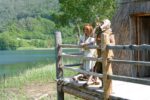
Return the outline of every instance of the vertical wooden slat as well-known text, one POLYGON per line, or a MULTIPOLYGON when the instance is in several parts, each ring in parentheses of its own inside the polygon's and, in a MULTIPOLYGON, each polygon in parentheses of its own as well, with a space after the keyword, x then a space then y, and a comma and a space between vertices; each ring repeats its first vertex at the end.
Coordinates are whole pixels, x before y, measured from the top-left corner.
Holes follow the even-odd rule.
MULTIPOLYGON (((137 17, 137 45, 140 45, 140 17, 137 17)), ((137 77, 140 77, 140 67, 141 66, 137 65, 137 77)), ((138 50, 137 53, 138 51, 137 60, 140 61, 140 52, 142 52, 138 50)))
MULTIPOLYGON (((131 37, 130 38, 131 44, 136 44, 136 17, 134 16, 130 16, 130 20, 129 18, 130 24, 130 33, 131 37)), ((131 65, 131 75, 132 77, 136 77, 136 69, 135 65, 131 65)), ((136 60, 137 56, 136 58, 137 55, 135 50, 132 50, 131 56, 131 60, 136 60)))
MULTIPOLYGON (((60 45, 61 43, 62 45, 62 41, 61 32, 57 31, 55 33, 55 41, 56 51, 55 49, 56 53, 56 78, 58 79, 63 78, 63 74, 62 63, 62 59, 61 55, 62 53, 62 49, 60 45)), ((64 100, 64 91, 63 93, 62 89, 58 89, 62 87, 59 87, 59 84, 57 83, 57 100, 64 100)))
POLYGON ((105 100, 109 100, 109 97, 112 91, 112 80, 110 79, 108 79, 108 75, 112 75, 112 70, 110 61, 109 63, 108 60, 109 59, 111 55, 110 52, 111 54, 110 50, 108 50, 106 49, 106 45, 110 44, 109 34, 108 36, 107 32, 105 35, 105 33, 101 35, 101 40, 102 38, 101 42, 102 50, 102 55, 103 61, 102 59, 103 71, 103 87, 104 85, 103 90, 104 90, 103 99, 105 100))

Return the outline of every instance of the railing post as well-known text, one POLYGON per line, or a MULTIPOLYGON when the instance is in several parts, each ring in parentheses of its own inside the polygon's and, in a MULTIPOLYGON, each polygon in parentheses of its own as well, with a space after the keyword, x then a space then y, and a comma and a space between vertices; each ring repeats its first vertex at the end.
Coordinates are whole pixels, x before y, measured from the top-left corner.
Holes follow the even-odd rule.
MULTIPOLYGON (((55 49, 56 53, 56 78, 59 79, 63 78, 63 74, 62 61, 62 55, 61 57, 62 51, 62 47, 59 45, 63 43, 62 42, 61 32, 57 31, 55 33, 55 41, 56 51, 55 49)), ((57 83, 57 100, 64 100, 64 91, 63 93, 62 89, 58 89, 60 88, 58 82, 57 83)))
POLYGON ((109 97, 112 91, 112 80, 110 79, 108 79, 108 75, 112 75, 112 69, 110 61, 109 63, 108 60, 109 59, 111 54, 109 53, 111 53, 110 50, 106 49, 106 45, 110 44, 110 39, 108 34, 103 33, 101 36, 101 41, 102 55, 102 59, 103 73, 103 91, 104 91, 103 95, 103 99, 105 100, 109 100, 109 97))

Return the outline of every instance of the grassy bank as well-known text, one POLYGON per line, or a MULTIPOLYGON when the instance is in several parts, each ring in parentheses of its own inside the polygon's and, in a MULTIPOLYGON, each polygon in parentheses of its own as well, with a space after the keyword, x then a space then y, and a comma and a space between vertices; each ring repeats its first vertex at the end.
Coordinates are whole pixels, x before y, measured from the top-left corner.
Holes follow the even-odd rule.
POLYGON ((8 99, 13 98, 13 100, 26 100, 28 99, 28 95, 25 93, 24 88, 27 85, 35 83, 41 83, 39 84, 47 83, 54 80, 55 78, 55 68, 53 63, 52 65, 48 65, 43 67, 37 66, 33 68, 29 69, 24 72, 19 74, 20 75, 16 75, 9 77, 4 78, 6 79, 1 79, 0 82, 0 96, 2 100, 10 100, 8 99))
MULTIPOLYGON (((24 92, 26 91, 24 90, 26 86, 34 84, 33 87, 37 88, 36 84, 38 84, 43 85, 48 84, 54 86, 56 85, 55 81, 56 77, 56 68, 54 62, 53 64, 43 65, 47 63, 46 62, 42 64, 34 64, 34 66, 33 68, 31 64, 30 67, 30 68, 25 71, 18 74, 14 75, 10 77, 6 77, 5 79, 1 79, 0 82, 0 96, 2 100, 10 100, 8 99, 13 98, 13 100, 28 100, 29 98, 28 94, 24 92)), ((57 100, 56 97, 57 99, 56 89, 53 89, 54 92, 55 90, 54 94, 51 95, 53 96, 49 96, 41 100, 57 100)), ((78 98, 70 95, 66 94, 65 95, 65 100, 69 100, 73 97, 73 99, 71 100, 82 100, 78 98)), ((65 76, 71 76, 75 74, 75 73, 71 71, 65 70, 64 73, 65 76)), ((67 63, 72 63, 72 61, 70 62, 68 61, 67 63)))
MULTIPOLYGON (((56 89, 56 85, 55 81, 56 77, 55 56, 55 52, 52 48, 52 50, 43 51, 39 51, 33 50, 35 51, 28 51, 27 53, 23 53, 26 51, 20 51, 0 52, 2 53, 4 57, 8 56, 7 58, 13 57, 11 58, 13 59, 17 59, 17 56, 23 55, 23 59, 24 57, 24 55, 31 59, 32 55, 31 57, 32 54, 34 59, 34 55, 39 55, 39 53, 42 54, 44 53, 44 57, 47 55, 46 58, 42 58, 40 60, 36 60, 31 62, 23 62, 12 64, 1 64, 0 67, 0 98, 3 100, 12 100, 10 99, 17 100, 23 100, 36 99, 34 98, 30 98, 34 95, 36 95, 40 93, 40 91, 44 91, 42 92, 45 93, 51 94, 49 96, 41 100, 56 100, 57 96, 56 89), (32 94, 33 90, 34 92, 38 91, 38 93, 32 94), (48 59, 47 57, 48 55, 48 59), (43 88, 44 86, 44 90, 43 88)), ((79 62, 81 60, 71 59, 63 59, 63 64, 71 64, 79 62)), ((65 100, 71 100, 69 99, 75 100, 81 100, 75 97, 67 94, 65 94, 65 95, 65 100)), ((64 76, 71 76, 73 75, 77 73, 71 71, 65 70, 64 72, 64 76)), ((63 51, 68 53, 72 53, 78 51, 74 49, 64 49, 63 51)), ((3 59, 3 57, 0 58, 3 59)))
MULTIPOLYGON (((33 82, 43 83, 53 81, 55 81, 56 77, 56 71, 55 64, 49 64, 51 65, 47 65, 43 67, 34 68, 26 70, 26 72, 22 73, 18 74, 20 75, 10 77, 6 77, 6 78, 0 81, 1 82, 0 87, 1 88, 10 88, 15 87, 20 88, 26 84, 29 84, 33 82)), ((64 70, 64 75, 65 77, 72 76, 77 73, 68 70, 64 70)))
POLYGON ((25 84, 29 84, 33 82, 47 82, 51 80, 54 80, 55 78, 55 74, 54 70, 55 70, 53 66, 55 65, 47 65, 47 66, 39 68, 34 68, 26 70, 26 72, 22 73, 20 73, 20 74, 16 76, 8 77, 0 82, 4 84, 0 84, 0 87, 3 88, 10 88, 15 87, 19 88, 25 85, 25 84))

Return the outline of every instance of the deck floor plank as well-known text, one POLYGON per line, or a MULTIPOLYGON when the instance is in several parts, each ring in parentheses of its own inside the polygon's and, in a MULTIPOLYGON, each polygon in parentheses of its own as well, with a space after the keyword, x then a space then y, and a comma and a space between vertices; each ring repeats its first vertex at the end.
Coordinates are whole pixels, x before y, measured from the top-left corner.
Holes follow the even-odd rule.
MULTIPOLYGON (((150 87, 149 85, 145 85, 133 83, 126 82, 113 80, 112 83, 113 87, 112 85, 112 92, 111 97, 123 98, 121 99, 125 100, 127 99, 128 100, 150 100, 150 87)), ((71 82, 69 78, 68 78, 64 80, 66 81, 66 82, 70 84, 72 84, 80 88, 80 87, 83 88, 82 85, 87 82, 85 81, 83 81, 75 82, 71 80, 71 82)), ((89 89, 90 90, 94 90, 97 94, 99 91, 99 93, 101 92, 102 94, 103 91, 100 85, 91 85, 87 87, 84 87, 89 89)))
POLYGON ((145 85, 133 83, 118 81, 113 81, 112 85, 113 89, 112 92, 113 90, 112 95, 115 96, 125 98, 131 100, 150 100, 150 87, 149 85, 145 85))

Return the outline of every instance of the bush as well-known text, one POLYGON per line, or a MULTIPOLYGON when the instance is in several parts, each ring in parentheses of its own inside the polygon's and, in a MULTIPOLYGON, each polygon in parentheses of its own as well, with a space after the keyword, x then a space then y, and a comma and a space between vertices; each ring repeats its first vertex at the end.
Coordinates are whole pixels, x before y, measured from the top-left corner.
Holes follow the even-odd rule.
POLYGON ((65 43, 69 44, 67 43, 71 44, 74 43, 72 44, 76 44, 78 40, 77 38, 77 34, 76 34, 73 32, 74 28, 75 27, 66 26, 65 27, 61 27, 60 30, 62 33, 62 37, 63 43, 65 43))
POLYGON ((16 50, 18 47, 18 41, 17 40, 12 38, 6 34, 2 34, 1 36, 0 34, 0 50, 16 50))
POLYGON ((0 37, 0 50, 8 50, 9 48, 9 43, 5 37, 0 37))
POLYGON ((12 50, 16 50, 17 49, 19 45, 18 46, 18 41, 14 39, 10 39, 9 42, 9 49, 12 50))
POLYGON ((35 39, 33 39, 29 42, 30 46, 41 48, 47 48, 48 46, 47 42, 46 41, 48 40, 35 39))

